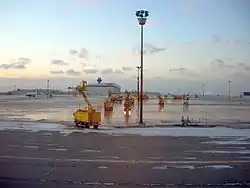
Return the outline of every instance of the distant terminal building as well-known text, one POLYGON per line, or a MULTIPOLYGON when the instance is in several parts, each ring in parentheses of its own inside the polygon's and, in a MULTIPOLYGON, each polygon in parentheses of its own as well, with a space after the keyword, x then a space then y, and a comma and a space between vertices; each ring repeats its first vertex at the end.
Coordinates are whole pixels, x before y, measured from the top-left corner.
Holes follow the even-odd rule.
POLYGON ((107 96, 110 90, 113 93, 119 93, 121 92, 121 88, 118 84, 112 83, 95 83, 93 84, 88 84, 87 87, 87 93, 88 95, 99 96, 107 96))
POLYGON ((97 83, 95 83, 91 84, 91 83, 87 85, 87 93, 88 95, 97 96, 107 96, 110 90, 113 93, 119 93, 121 92, 121 88, 118 84, 112 83, 102 83, 102 81, 101 77, 98 77, 97 79, 97 83))

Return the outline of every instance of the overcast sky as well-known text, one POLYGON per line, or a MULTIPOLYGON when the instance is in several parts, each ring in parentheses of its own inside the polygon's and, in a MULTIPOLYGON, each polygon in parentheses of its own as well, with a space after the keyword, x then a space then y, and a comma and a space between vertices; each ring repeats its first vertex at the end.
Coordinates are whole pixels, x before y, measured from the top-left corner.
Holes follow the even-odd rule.
POLYGON ((0 22, 1 26, 0 33, 0 90, 10 90, 15 84, 18 88, 27 87, 46 87, 46 80, 50 78, 52 87, 63 89, 84 79, 90 82, 96 82, 97 77, 101 76, 104 82, 114 82, 120 84, 123 88, 136 89, 136 68, 140 63, 139 49, 140 43, 140 30, 135 15, 135 11, 141 8, 147 9, 150 13, 144 31, 144 42, 145 89, 154 91, 167 92, 201 92, 204 83, 206 92, 221 93, 228 93, 228 80, 232 81, 232 92, 237 94, 243 91, 250 91, 250 0, 113 0, 0 0, 0 22))

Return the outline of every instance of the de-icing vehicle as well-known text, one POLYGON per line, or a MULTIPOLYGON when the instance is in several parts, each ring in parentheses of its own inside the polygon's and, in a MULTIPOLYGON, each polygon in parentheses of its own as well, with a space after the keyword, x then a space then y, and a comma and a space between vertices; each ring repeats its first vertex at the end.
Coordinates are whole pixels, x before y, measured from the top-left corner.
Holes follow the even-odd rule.
POLYGON ((133 107, 135 101, 133 100, 135 99, 130 96, 130 92, 126 91, 125 90, 126 95, 124 101, 124 116, 129 116, 127 117, 131 116, 131 111, 133 107))
MULTIPOLYGON (((101 124, 101 112, 97 112, 96 109, 94 109, 89 100, 86 93, 87 83, 85 80, 81 81, 79 85, 78 85, 74 88, 77 92, 78 93, 82 95, 85 101, 88 106, 83 109, 80 108, 76 110, 73 114, 74 122, 77 127, 83 127, 88 128, 91 126, 93 126, 93 128, 98 129, 98 128, 101 124)), ((71 89, 70 87, 69 89, 71 89)))
POLYGON ((164 101, 165 103, 164 98, 164 97, 160 95, 158 95, 158 100, 159 100, 158 104, 161 106, 164 106, 164 101))
POLYGON ((113 111, 113 101, 111 100, 111 96, 112 94, 110 90, 109 93, 109 94, 107 99, 105 100, 104 105, 104 109, 105 113, 107 111, 113 111))

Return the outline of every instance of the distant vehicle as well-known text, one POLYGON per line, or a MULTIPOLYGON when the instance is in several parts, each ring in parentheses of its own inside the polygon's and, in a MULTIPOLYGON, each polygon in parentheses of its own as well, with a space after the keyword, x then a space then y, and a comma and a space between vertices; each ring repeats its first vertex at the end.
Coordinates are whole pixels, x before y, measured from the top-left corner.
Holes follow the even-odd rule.
POLYGON ((243 95, 246 96, 250 96, 250 92, 243 92, 243 95))
POLYGON ((26 95, 24 96, 31 97, 36 97, 37 93, 33 92, 29 92, 31 93, 26 93, 26 95))

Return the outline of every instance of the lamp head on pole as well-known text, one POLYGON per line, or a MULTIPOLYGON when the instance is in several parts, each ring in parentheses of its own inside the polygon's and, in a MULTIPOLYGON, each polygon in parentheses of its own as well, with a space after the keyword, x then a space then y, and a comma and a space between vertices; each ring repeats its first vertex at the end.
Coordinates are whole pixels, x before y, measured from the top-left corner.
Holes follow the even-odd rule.
POLYGON ((136 14, 135 14, 137 18, 140 25, 145 25, 148 15, 149 17, 149 12, 144 10, 140 10, 136 11, 136 14))

